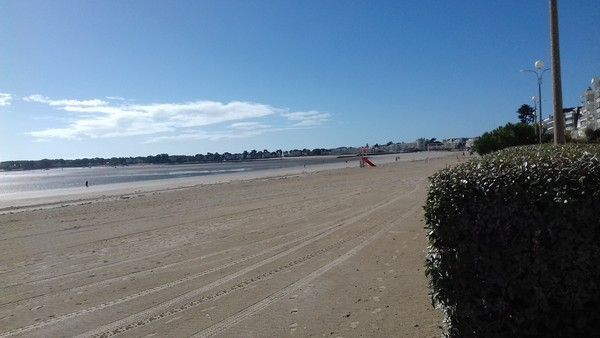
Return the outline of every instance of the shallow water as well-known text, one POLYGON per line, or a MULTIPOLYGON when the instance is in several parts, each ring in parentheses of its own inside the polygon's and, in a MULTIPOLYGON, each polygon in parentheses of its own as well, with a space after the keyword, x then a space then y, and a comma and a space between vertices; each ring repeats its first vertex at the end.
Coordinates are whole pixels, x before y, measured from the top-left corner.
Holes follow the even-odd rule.
POLYGON ((0 172, 0 194, 7 194, 79 187, 84 187, 87 180, 91 186, 112 184, 200 176, 231 173, 250 172, 262 170, 308 166, 318 164, 343 162, 347 160, 329 157, 324 158, 298 158, 281 160, 277 159, 241 162, 233 162, 194 164, 168 165, 140 165, 120 167, 60 168, 55 169, 6 172, 0 172))

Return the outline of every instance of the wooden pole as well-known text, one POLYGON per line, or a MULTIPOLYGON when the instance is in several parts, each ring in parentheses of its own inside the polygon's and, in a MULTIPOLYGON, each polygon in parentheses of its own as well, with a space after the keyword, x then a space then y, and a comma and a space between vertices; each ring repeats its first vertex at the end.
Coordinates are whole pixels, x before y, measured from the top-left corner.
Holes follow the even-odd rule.
POLYGON ((550 15, 551 37, 551 51, 552 63, 553 85, 554 121, 554 144, 565 144, 565 124, 563 111, 562 92, 561 80, 560 57, 559 35, 558 22, 558 17, 557 0, 550 0, 550 15))

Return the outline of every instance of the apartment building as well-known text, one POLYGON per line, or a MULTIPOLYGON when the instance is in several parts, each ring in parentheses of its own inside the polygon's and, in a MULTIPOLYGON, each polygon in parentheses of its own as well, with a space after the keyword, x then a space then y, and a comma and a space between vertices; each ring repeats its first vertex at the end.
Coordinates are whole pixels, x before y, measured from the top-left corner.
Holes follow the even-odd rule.
POLYGON ((592 79, 590 87, 582 94, 582 107, 578 121, 577 127, 579 136, 583 136, 586 128, 595 129, 600 129, 600 77, 596 77, 592 79))

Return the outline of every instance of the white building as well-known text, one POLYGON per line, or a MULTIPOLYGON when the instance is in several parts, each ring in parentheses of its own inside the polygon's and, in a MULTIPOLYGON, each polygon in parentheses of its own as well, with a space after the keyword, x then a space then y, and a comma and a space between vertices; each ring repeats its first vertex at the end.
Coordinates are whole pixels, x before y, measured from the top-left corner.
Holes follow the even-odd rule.
POLYGON ((581 115, 577 124, 578 136, 584 136, 585 130, 589 128, 595 130, 600 128, 600 77, 594 77, 591 82, 591 86, 582 94, 582 101, 583 105, 581 111, 581 115))
POLYGON ((553 115, 549 115, 549 117, 545 119, 542 120, 543 129, 545 133, 550 133, 550 134, 554 132, 554 124, 553 115))
MULTIPOLYGON (((573 108, 567 108, 563 109, 563 114, 565 121, 565 131, 571 133, 577 130, 578 121, 578 117, 580 113, 581 107, 577 107, 573 108)), ((546 133, 554 133, 554 126, 553 115, 551 115, 542 121, 543 127, 546 133)))
POLYGON ((467 149, 471 149, 474 145, 475 141, 479 139, 479 137, 472 137, 474 138, 469 138, 465 143, 465 148, 467 149))

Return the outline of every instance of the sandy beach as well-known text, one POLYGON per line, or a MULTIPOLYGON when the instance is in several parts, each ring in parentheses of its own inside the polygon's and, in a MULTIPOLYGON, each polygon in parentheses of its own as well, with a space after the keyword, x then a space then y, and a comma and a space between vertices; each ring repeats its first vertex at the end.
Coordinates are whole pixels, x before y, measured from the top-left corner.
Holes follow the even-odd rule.
POLYGON ((457 162, 456 153, 446 153, 430 159, 419 158, 380 165, 375 168, 344 168, 295 172, 274 176, 191 186, 140 188, 134 193, 102 193, 44 201, 39 199, 5 210, 0 216, 0 336, 52 337, 57 336, 213 336, 233 337, 302 336, 350 337, 357 336, 392 336, 431 337, 440 335, 441 314, 432 308, 423 271, 426 242, 422 211, 429 176, 439 169, 457 162))

